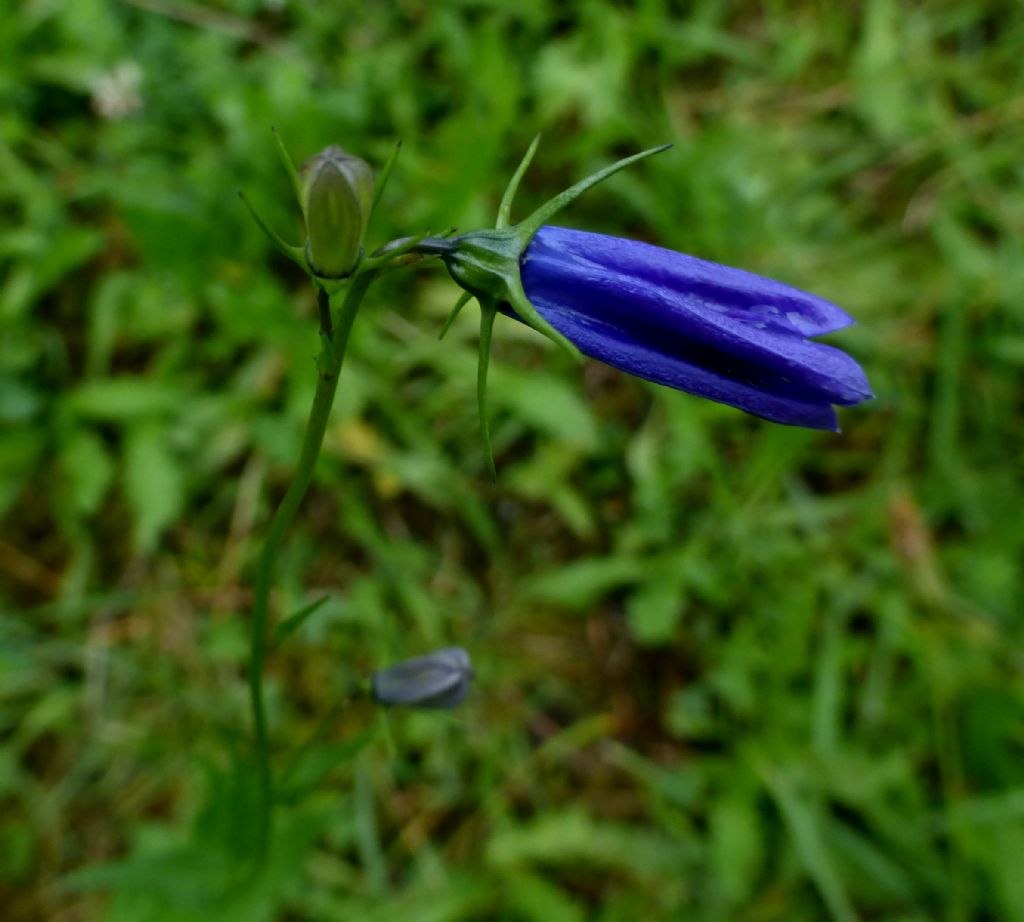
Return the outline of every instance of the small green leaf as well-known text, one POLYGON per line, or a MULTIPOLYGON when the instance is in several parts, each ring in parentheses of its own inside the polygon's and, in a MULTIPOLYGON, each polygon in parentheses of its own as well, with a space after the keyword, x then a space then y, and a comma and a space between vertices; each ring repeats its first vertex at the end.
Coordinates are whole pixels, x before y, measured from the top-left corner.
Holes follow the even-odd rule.
POLYGON ((653 647, 666 644, 671 640, 684 610, 684 598, 679 578, 670 570, 655 573, 643 581, 627 600, 626 607, 632 636, 640 644, 653 647))
POLYGON ((764 835, 760 827, 760 817, 750 797, 738 792, 719 799, 711 808, 709 818, 709 854, 718 890, 729 905, 735 905, 748 898, 755 885, 765 859, 763 843, 764 835))
POLYGON ((538 873, 531 873, 528 869, 511 868, 504 871, 502 876, 506 884, 509 899, 523 919, 529 922, 584 922, 584 909, 575 903, 572 895, 538 873))
POLYGON ((274 631, 270 646, 271 651, 278 649, 288 637, 296 631, 318 610, 327 602, 330 597, 325 595, 303 607, 298 611, 279 622, 274 631))
POLYGON ((299 801, 322 784, 332 771, 351 762, 355 757, 376 735, 374 730, 365 730, 348 739, 335 743, 311 745, 297 753, 292 764, 284 773, 277 787, 277 800, 283 803, 293 803, 299 801))
POLYGON ((67 493, 68 503, 75 514, 89 516, 97 510, 114 476, 114 465, 102 439, 91 430, 78 429, 71 433, 61 448, 61 468, 67 493))
POLYGON ((139 376, 124 376, 100 379, 86 382, 68 394, 64 401, 65 407, 73 413, 105 422, 127 422, 142 418, 150 418, 181 405, 183 393, 172 386, 139 376))
POLYGON ((534 600, 579 609, 586 609, 594 605, 602 596, 637 582, 643 578, 645 567, 641 561, 624 557, 594 557, 579 560, 539 572, 530 578, 524 587, 527 597, 534 600))
POLYGON ((134 517, 134 544, 143 555, 153 551, 161 535, 180 513, 184 497, 182 474, 179 464, 167 449, 163 432, 159 427, 146 424, 140 426, 129 434, 125 452, 125 492, 134 517))

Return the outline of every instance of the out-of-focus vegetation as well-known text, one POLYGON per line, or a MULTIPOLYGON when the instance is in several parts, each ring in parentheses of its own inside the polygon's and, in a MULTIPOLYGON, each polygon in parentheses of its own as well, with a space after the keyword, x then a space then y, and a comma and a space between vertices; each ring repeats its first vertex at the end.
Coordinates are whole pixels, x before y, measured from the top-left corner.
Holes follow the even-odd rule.
POLYGON ((1024 194, 1024 18, 1016 2, 909 3, 425 2, 23 0, 3 6, 0 57, 0 917, 17 920, 579 920, 1024 919, 1024 582, 1024 194), (523 210, 618 156, 670 139, 677 147, 589 193, 562 218, 577 227, 634 236, 780 278, 838 301, 861 321, 836 339, 867 366, 878 400, 844 414, 840 437, 779 427, 591 365, 576 367, 529 330, 499 319, 491 391, 498 483, 485 472, 474 408, 475 320, 468 309, 443 344, 435 337, 457 292, 439 269, 389 277, 373 291, 358 325, 315 486, 288 545, 275 610, 285 614, 326 593, 330 599, 270 663, 271 715, 283 801, 270 869, 257 883, 229 888, 252 827, 245 686, 248 568, 258 536, 294 465, 315 378, 316 312, 306 277, 272 251, 234 196, 243 187, 276 227, 297 240, 296 209, 271 139, 274 124, 298 159, 334 142, 380 165, 399 136, 405 148, 369 242, 424 230, 489 224, 508 173, 537 129, 546 137, 519 197, 523 210), (471 649, 479 680, 465 707, 453 714, 381 714, 365 703, 338 708, 350 684, 376 666, 453 642, 471 649))

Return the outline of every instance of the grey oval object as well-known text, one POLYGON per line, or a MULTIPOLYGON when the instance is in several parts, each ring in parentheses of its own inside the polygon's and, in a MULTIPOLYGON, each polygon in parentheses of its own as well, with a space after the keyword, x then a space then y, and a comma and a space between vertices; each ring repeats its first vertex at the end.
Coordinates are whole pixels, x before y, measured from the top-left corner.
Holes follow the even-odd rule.
POLYGON ((448 647, 420 656, 401 661, 372 675, 373 696, 377 702, 388 705, 438 709, 455 707, 465 699, 473 676, 471 662, 467 651, 460 647, 448 647))

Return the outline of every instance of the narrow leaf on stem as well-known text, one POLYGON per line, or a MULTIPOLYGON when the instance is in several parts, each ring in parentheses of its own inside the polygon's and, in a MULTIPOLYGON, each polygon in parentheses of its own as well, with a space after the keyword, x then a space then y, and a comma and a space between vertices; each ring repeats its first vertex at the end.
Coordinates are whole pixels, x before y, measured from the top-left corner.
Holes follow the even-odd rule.
POLYGON ((278 650, 286 639, 294 633, 315 613, 329 600, 330 596, 323 596, 279 622, 274 631, 269 648, 270 652, 278 650))

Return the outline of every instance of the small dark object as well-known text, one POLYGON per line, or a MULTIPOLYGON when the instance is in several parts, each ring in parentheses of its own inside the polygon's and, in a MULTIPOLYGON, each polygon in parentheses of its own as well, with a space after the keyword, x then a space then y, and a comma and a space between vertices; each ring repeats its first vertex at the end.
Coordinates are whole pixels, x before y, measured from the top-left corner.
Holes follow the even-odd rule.
POLYGON ((448 647, 417 657, 402 661, 372 674, 372 691, 374 699, 380 704, 437 709, 455 707, 464 700, 474 674, 468 653, 462 647, 448 647))

